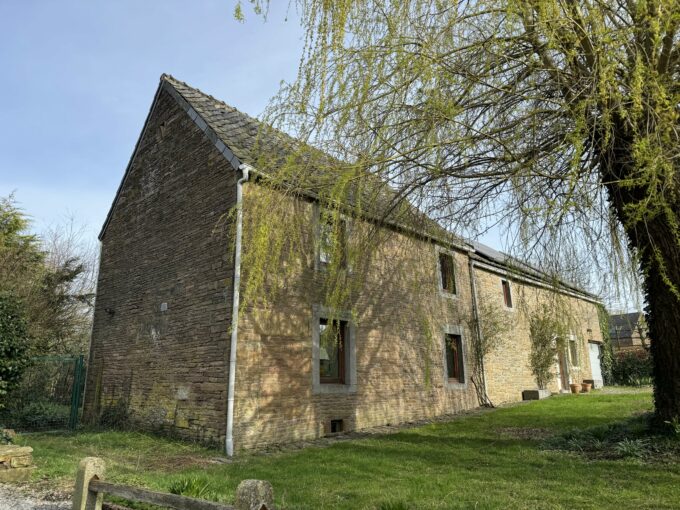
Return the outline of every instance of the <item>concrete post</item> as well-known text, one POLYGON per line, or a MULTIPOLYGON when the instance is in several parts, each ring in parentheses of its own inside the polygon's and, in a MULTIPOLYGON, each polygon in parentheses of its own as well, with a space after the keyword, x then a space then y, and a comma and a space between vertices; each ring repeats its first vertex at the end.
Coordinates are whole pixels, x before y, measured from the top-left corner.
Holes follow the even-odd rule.
POLYGON ((266 480, 243 480, 237 487, 235 507, 236 510, 273 510, 273 489, 271 484, 266 480))
POLYGON ((72 501, 72 510, 101 510, 103 498, 103 494, 98 494, 89 491, 89 484, 92 479, 103 480, 105 471, 105 464, 103 459, 95 457, 86 457, 80 461, 77 471, 76 479, 72 501))

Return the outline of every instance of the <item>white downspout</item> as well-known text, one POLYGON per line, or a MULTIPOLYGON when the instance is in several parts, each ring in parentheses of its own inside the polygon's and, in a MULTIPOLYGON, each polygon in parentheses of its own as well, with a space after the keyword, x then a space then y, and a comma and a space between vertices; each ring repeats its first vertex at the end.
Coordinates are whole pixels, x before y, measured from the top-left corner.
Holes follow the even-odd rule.
POLYGON ((241 258, 243 219, 242 200, 243 202, 243 184, 248 180, 251 167, 246 164, 240 164, 239 169, 242 173, 242 177, 237 181, 236 192, 236 200, 237 216, 236 221, 233 290, 231 325, 231 335, 229 365, 228 399, 227 404, 226 453, 230 458, 234 452, 233 437, 234 397, 235 389, 237 344, 238 338, 238 325, 240 292, 241 258))

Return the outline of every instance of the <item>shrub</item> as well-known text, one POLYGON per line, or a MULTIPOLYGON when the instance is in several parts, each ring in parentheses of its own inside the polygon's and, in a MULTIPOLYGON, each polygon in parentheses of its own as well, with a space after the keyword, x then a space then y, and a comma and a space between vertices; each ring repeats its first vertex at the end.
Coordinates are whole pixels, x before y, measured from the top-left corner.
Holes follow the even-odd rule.
POLYGON ((70 412, 70 405, 66 405, 44 400, 40 400, 28 403, 18 408, 8 408, 5 417, 6 425, 22 430, 47 430, 65 427, 69 422, 70 412))
POLYGON ((210 489, 210 483, 197 477, 183 477, 171 483, 169 487, 169 493, 201 499, 211 499, 215 497, 215 491, 210 489))
POLYGON ((649 352, 645 350, 635 350, 637 351, 619 352, 614 358, 612 365, 612 374, 615 384, 633 386, 638 386, 647 385, 652 383, 652 361, 649 352))
POLYGON ((531 342, 530 361, 530 366, 539 388, 546 389, 553 377, 553 369, 558 350, 563 348, 562 343, 568 332, 568 319, 558 307, 545 304, 530 316, 530 338, 531 342))
POLYGON ((614 450, 617 454, 624 458, 634 457, 635 458, 643 458, 649 455, 649 441, 645 439, 628 439, 626 438, 616 444, 614 450))
POLYGON ((15 434, 11 431, 7 429, 4 429, 0 430, 0 445, 8 445, 13 444, 14 438, 15 438, 15 434))
POLYGON ((124 429, 128 428, 130 425, 127 401, 120 399, 116 401, 104 407, 104 408, 98 422, 100 426, 105 428, 124 429))
POLYGON ((12 295, 3 293, 0 297, 0 410, 4 407, 6 394, 18 384, 29 361, 28 352, 28 340, 27 327, 23 309, 18 299, 12 295))
POLYGON ((592 427, 584 430, 574 429, 547 439, 543 442, 542 447, 548 450, 559 450, 578 454, 593 459, 638 459, 646 462, 665 461, 669 459, 676 459, 680 453, 680 439, 669 433, 668 429, 660 430, 654 425, 651 413, 646 415, 638 416, 625 421, 602 426, 592 427))

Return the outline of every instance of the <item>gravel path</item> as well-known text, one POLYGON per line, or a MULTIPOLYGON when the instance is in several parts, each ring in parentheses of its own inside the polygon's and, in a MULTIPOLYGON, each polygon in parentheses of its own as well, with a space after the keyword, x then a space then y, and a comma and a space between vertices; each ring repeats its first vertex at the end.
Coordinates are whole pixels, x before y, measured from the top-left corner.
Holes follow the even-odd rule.
POLYGON ((21 493, 10 485, 6 485, 0 484, 0 510, 71 510, 71 503, 67 501, 54 502, 34 498, 21 493))

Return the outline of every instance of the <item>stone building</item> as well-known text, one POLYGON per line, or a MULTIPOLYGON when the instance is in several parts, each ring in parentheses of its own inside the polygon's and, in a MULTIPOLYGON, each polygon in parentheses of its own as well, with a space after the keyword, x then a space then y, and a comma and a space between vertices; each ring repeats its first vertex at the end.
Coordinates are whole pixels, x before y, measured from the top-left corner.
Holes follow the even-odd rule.
POLYGON ((366 262, 350 307, 332 310, 323 298, 325 256, 315 242, 322 234, 319 201, 312 197, 296 197, 266 185, 265 172, 257 168, 256 146, 280 151, 286 136, 278 132, 263 141, 258 121, 169 76, 163 75, 140 137, 100 235, 101 259, 85 398, 85 420, 114 423, 125 419, 144 429, 160 431, 207 443, 226 443, 229 452, 387 424, 396 424, 459 412, 479 406, 475 385, 483 385, 494 404, 521 400, 523 390, 537 387, 528 362, 530 350, 528 316, 540 303, 558 296, 567 305, 577 324, 558 357, 551 391, 567 390, 569 382, 595 378, 588 346, 601 343, 596 297, 564 283, 554 288, 539 271, 511 260, 492 249, 431 230, 415 230, 387 221, 377 225, 369 218, 346 217, 353 235, 372 224, 381 240, 375 255, 366 262), (241 252, 248 249, 249 229, 259 200, 273 194, 301 223, 309 256, 292 262, 295 268, 286 278, 285 292, 264 306, 257 298, 238 309, 243 286, 241 252), (483 375, 473 382, 471 343, 473 324, 481 303, 491 303, 513 326, 504 333, 503 346, 485 358, 483 375))
POLYGON ((609 319, 611 344, 614 353, 632 351, 643 351, 649 348, 649 343, 648 330, 644 316, 641 312, 630 312, 632 313, 611 314, 609 319))

